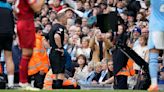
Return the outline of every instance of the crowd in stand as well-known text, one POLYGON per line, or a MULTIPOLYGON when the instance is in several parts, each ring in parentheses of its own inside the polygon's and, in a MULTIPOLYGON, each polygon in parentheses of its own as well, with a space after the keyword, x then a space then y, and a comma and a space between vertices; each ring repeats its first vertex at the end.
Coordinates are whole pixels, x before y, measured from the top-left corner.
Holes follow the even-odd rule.
MULTIPOLYGON (((151 10, 149 4, 149 0, 47 0, 42 8, 41 12, 35 15, 36 39, 34 51, 32 57, 29 62, 28 69, 29 83, 33 83, 30 81, 34 81, 33 86, 41 89, 52 90, 52 84, 54 76, 51 69, 48 56, 51 48, 49 44, 49 33, 53 24, 57 23, 57 16, 63 16, 62 20, 65 24, 66 30, 64 30, 64 56, 66 61, 65 68, 65 79, 63 83, 63 88, 79 89, 81 85, 97 85, 114 84, 113 63, 112 54, 116 46, 116 42, 117 36, 125 31, 129 33, 129 37, 126 43, 131 48, 141 57, 148 63, 149 48, 148 50, 147 43, 149 31, 148 29, 149 17, 151 10), (97 15, 104 14, 109 14, 112 12, 117 12, 118 21, 117 30, 110 30, 104 33, 97 25, 97 15)), ((13 49, 12 47, 13 55, 13 59, 15 66, 15 83, 19 82, 17 74, 19 73, 19 63, 21 56, 21 50, 19 47, 19 42, 16 34, 13 43, 13 49)), ((126 75, 129 77, 128 81, 129 85, 135 85, 137 81, 137 77, 142 69, 136 64, 131 60, 127 60, 133 63, 128 67, 133 67, 132 71, 136 71, 126 75)), ((159 66, 160 64, 159 73, 159 84, 164 84, 164 69, 163 60, 164 56, 162 51, 159 58, 159 66)), ((4 56, 2 51, 1 53, 1 57, 2 73, 3 75, 7 74, 6 69, 4 62, 4 56)), ((15 22, 17 19, 15 16, 15 22)), ((113 21, 112 19, 107 21, 113 21)), ((15 34, 17 31, 15 28, 15 34)))

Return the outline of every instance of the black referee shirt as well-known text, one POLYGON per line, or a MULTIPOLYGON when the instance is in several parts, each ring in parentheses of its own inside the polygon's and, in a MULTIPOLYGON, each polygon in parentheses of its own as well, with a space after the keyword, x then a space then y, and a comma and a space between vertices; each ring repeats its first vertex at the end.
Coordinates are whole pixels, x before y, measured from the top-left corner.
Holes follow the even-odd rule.
POLYGON ((61 38, 61 43, 63 48, 64 42, 64 33, 65 27, 62 25, 58 23, 57 23, 53 25, 50 32, 49 33, 49 41, 52 48, 53 49, 58 48, 58 47, 55 42, 54 37, 55 34, 59 34, 61 38))

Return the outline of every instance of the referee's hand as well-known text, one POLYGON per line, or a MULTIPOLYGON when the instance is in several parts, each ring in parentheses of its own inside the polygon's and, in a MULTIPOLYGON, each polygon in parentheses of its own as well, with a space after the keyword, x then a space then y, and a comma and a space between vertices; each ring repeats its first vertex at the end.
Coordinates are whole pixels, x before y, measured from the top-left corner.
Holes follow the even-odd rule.
POLYGON ((63 53, 60 55, 64 56, 64 49, 60 49, 58 48, 54 50, 58 51, 63 53))

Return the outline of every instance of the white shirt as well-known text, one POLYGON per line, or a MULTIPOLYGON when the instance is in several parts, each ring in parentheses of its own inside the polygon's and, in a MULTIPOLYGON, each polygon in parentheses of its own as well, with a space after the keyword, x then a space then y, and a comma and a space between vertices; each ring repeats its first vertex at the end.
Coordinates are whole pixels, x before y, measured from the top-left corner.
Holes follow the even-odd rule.
POLYGON ((98 83, 102 82, 105 76, 108 72, 108 70, 104 71, 103 72, 102 70, 101 75, 98 82, 100 82, 98 83))
MULTIPOLYGON (((148 47, 146 46, 142 47, 141 45, 138 45, 132 49, 143 59, 145 59, 146 55, 147 50, 148 52, 148 47)), ((134 64, 134 69, 139 70, 140 70, 140 68, 135 62, 134 64)))
POLYGON ((88 60, 90 57, 91 48, 78 48, 77 51, 77 56, 81 54, 85 55, 88 60))

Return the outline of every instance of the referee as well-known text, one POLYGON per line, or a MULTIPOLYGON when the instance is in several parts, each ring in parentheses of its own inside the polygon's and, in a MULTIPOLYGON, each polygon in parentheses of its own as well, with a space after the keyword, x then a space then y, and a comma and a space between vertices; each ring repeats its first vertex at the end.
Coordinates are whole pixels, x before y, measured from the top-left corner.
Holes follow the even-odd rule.
POLYGON ((58 22, 54 24, 53 25, 51 31, 49 33, 49 41, 52 48, 51 49, 49 57, 50 58, 50 62, 53 74, 55 75, 55 77, 53 81, 52 88, 55 89, 61 89, 62 87, 64 76, 65 64, 64 51, 63 47, 64 39, 64 33, 65 27, 63 26, 64 20, 67 20, 62 16, 58 16, 58 22))

